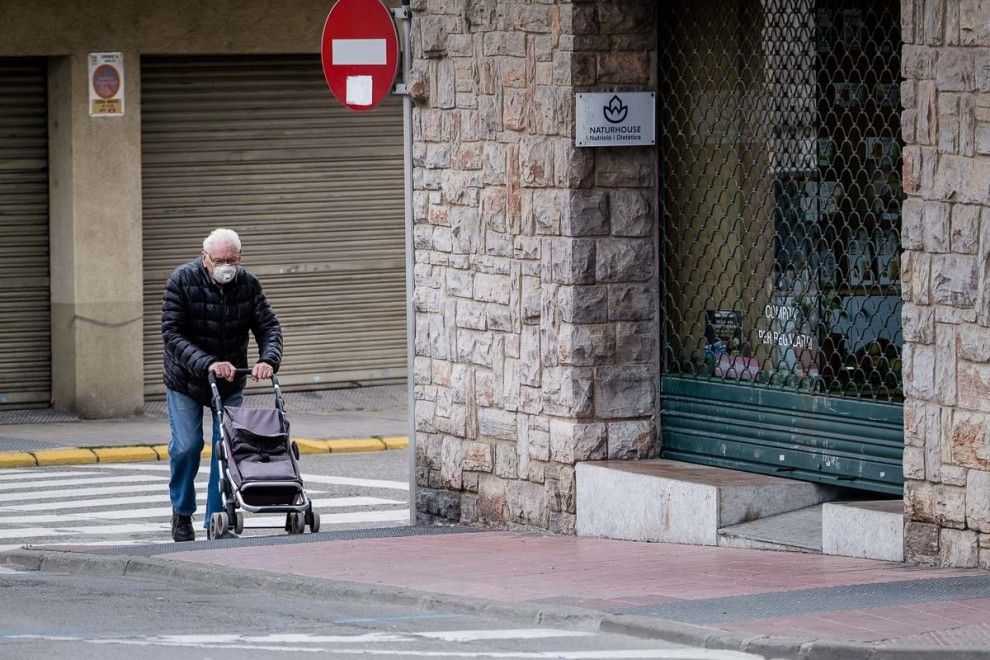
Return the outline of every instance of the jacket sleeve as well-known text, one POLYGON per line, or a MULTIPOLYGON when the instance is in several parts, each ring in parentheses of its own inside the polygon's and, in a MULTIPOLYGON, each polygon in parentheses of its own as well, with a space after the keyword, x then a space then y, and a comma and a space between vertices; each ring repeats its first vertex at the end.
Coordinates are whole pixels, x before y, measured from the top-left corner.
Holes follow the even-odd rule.
POLYGON ((163 298, 161 324, 164 350, 170 354, 183 364, 194 374, 203 378, 207 377, 209 365, 215 361, 215 357, 204 351, 184 335, 184 329, 187 325, 187 299, 177 276, 173 275, 167 281, 163 298))
POLYGON ((270 364, 277 373, 282 359, 283 343, 281 328, 278 318, 272 309, 259 283, 258 282, 254 300, 252 332, 259 349, 259 360, 270 364))

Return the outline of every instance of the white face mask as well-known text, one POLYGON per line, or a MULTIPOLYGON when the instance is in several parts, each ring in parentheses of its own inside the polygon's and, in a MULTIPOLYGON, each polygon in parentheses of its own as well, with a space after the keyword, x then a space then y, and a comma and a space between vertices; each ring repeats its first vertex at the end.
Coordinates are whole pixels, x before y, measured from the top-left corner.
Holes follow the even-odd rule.
POLYGON ((216 282, 223 285, 229 283, 235 278, 237 271, 237 266, 230 264, 220 264, 213 267, 212 276, 216 282))

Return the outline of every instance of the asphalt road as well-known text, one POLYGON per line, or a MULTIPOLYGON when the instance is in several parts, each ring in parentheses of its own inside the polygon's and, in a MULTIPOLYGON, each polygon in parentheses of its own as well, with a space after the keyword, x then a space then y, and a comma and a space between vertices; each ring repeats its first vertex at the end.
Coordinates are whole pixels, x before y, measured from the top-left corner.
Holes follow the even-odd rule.
POLYGON ((384 603, 365 604, 335 603, 308 597, 282 596, 231 590, 222 585, 196 585, 117 577, 71 576, 32 572, 15 573, 0 567, 0 658, 54 658, 128 660, 135 658, 283 658, 291 655, 332 657, 395 658, 656 658, 712 660, 739 660, 758 657, 736 652, 686 648, 663 642, 588 631, 543 628, 489 618, 440 613, 384 603))

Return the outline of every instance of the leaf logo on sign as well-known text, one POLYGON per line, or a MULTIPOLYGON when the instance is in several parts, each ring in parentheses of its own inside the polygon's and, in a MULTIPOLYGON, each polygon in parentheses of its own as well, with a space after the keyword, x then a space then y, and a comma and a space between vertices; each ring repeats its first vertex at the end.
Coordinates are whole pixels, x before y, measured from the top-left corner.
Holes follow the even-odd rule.
POLYGON ((624 105, 619 97, 616 95, 610 99, 609 104, 603 107, 604 118, 610 123, 615 124, 620 123, 625 120, 628 112, 628 107, 624 105))

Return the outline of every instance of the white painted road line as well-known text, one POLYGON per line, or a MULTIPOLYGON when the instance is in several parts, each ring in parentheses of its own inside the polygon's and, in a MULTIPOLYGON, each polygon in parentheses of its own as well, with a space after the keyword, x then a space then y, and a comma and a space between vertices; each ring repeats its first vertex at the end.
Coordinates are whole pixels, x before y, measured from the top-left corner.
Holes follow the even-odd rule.
MULTIPOLYGON (((70 500, 55 502, 39 502, 27 504, 12 504, 0 506, 0 512, 57 512, 70 509, 106 507, 115 507, 124 505, 143 504, 157 504, 168 500, 168 490, 163 488, 161 493, 157 494, 128 497, 116 497, 92 499, 70 500)), ((205 489, 197 489, 197 501, 201 504, 205 502, 206 496, 205 489)), ((34 499, 28 497, 24 499, 34 499)))
MULTIPOLYGON (((396 490, 409 490, 409 484, 405 482, 386 480, 369 479, 311 474, 303 472, 302 476, 304 484, 315 483, 335 485, 355 486, 396 490)), ((169 472, 169 466, 157 464, 109 464, 100 466, 103 468, 117 470, 134 470, 159 472, 169 472)))
MULTIPOLYGON (((59 512, 71 509, 109 507, 119 507, 124 505, 143 504, 157 504, 168 501, 168 494, 167 489, 162 489, 158 494, 123 497, 107 497, 95 499, 69 500, 54 502, 37 502, 26 504, 6 504, 0 507, 0 512, 59 512)), ((205 502, 206 496, 206 485, 197 485, 197 502, 201 504, 205 502)), ((325 494, 325 491, 307 490, 307 495, 325 494)), ((381 499, 382 502, 394 502, 402 504, 407 502, 381 499)), ((22 499, 34 499, 33 496, 22 499)), ((364 504, 357 504, 354 506, 364 506, 364 504)))
MULTIPOLYGON (((329 514, 320 512, 321 522, 321 530, 325 525, 344 524, 352 524, 372 522, 409 522, 410 513, 408 509, 360 512, 329 514)), ((258 527, 284 527, 285 519, 285 514, 271 515, 245 516, 245 528, 258 527)))
POLYGON ((69 536, 96 535, 114 535, 165 531, 170 530, 170 524, 143 523, 145 524, 130 524, 95 526, 50 528, 42 527, 0 529, 0 539, 28 539, 55 538, 69 536))
POLYGON ((761 656, 737 651, 676 646, 666 648, 571 650, 517 651, 475 650, 457 647, 456 643, 483 640, 515 640, 588 638, 601 637, 601 633, 553 629, 512 629, 508 630, 464 630, 409 632, 377 632, 348 635, 326 635, 299 633, 277 633, 265 635, 213 634, 193 634, 107 638, 91 638, 36 634, 5 634, 0 642, 25 640, 153 647, 188 648, 211 650, 219 649, 326 654, 332 656, 377 656, 462 658, 598 660, 627 660, 646 659, 669 660, 762 660, 761 656), (416 649, 413 645, 425 639, 449 641, 456 645, 447 649, 416 649), (354 648, 355 644, 374 644, 368 648, 354 648))
MULTIPOLYGON (((20 525, 51 524, 67 522, 86 522, 92 520, 118 520, 152 518, 169 518, 173 512, 171 506, 164 507, 100 510, 78 513, 54 513, 31 515, 0 516, 0 525, 20 525)), ((342 497, 312 500, 313 506, 320 508, 363 507, 385 505, 394 505, 405 506, 408 502, 369 497, 342 497)), ((163 502, 160 496, 156 501, 163 502)), ((99 502, 99 500, 90 500, 90 502, 99 502)), ((9 509, 4 507, 4 512, 9 509)))
POLYGON ((0 483, 0 490, 5 491, 22 490, 38 488, 48 489, 53 487, 64 486, 90 485, 96 483, 110 484, 115 483, 141 483, 156 482, 163 483, 168 482, 166 478, 150 475, 106 475, 102 476, 92 477, 61 479, 48 479, 24 482, 0 483))
POLYGON ((284 643, 306 644, 311 643, 345 643, 414 642, 421 638, 452 642, 466 642, 486 640, 540 639, 559 638, 594 637, 598 633, 590 632, 547 628, 523 629, 461 630, 383 633, 379 632, 344 635, 324 635, 304 633, 277 633, 265 635, 219 634, 196 634, 164 635, 146 638, 149 641, 165 644, 218 644, 241 643, 261 644, 284 643))
POLYGON ((595 636, 591 632, 538 628, 532 629, 501 629, 479 630, 459 630, 409 633, 415 636, 450 642, 465 642, 489 640, 524 639, 534 639, 568 637, 578 637, 595 636))
MULTIPOLYGON (((87 639, 81 640, 65 638, 59 641, 82 641, 95 644, 113 644, 137 646, 160 646, 205 649, 215 649, 257 651, 268 651, 278 653, 318 653, 340 656, 356 655, 443 658, 480 658, 533 660, 634 660, 638 659, 675 660, 764 660, 761 656, 741 652, 712 649, 677 648, 577 651, 475 651, 459 650, 451 651, 375 648, 353 648, 223 643, 208 644, 198 643, 165 643, 157 641, 138 639, 87 639)), ((16 639, 14 635, 7 639, 16 639)))
MULTIPOLYGON (((112 545, 165 542, 170 539, 169 467, 167 463, 86 465, 84 466, 0 472, 0 514, 0 548, 11 549, 30 544, 68 545, 112 545)), ((405 495, 408 487, 405 482, 303 473, 314 508, 320 514, 323 529, 403 525, 409 523, 409 510, 405 495), (328 496, 327 490, 339 491, 337 497, 328 496)), ((254 515, 245 511, 245 526, 249 535, 280 533, 284 526, 285 514, 254 515)), ((204 462, 200 468, 196 485, 198 512, 194 525, 201 525, 207 491, 208 463, 204 462)))
POLYGON ((10 502, 65 499, 75 497, 88 497, 134 493, 149 493, 153 488, 157 488, 168 498, 168 491, 167 482, 161 481, 155 483, 147 483, 143 485, 111 486, 62 490, 46 490, 42 489, 35 492, 17 493, 0 493, 0 503, 10 502))
POLYGON ((304 483, 314 482, 315 483, 335 485, 344 485, 397 490, 408 490, 410 485, 406 482, 384 480, 366 479, 346 477, 330 476, 303 474, 302 476, 304 483))
POLYGON ((0 482, 9 482, 30 479, 36 479, 39 477, 43 477, 47 479, 75 476, 91 476, 99 473, 86 470, 72 471, 40 472, 36 470, 32 472, 27 472, 16 474, 10 474, 5 470, 0 473, 0 482))
POLYGON ((348 635, 319 635, 302 633, 272 634, 260 636, 253 636, 233 634, 198 634, 164 635, 148 639, 164 644, 190 644, 243 643, 367 643, 411 641, 408 635, 404 633, 390 633, 375 632, 371 633, 348 635))
MULTIPOLYGON (((139 471, 170 472, 170 467, 168 463, 152 463, 148 464, 136 463, 101 464, 100 468, 106 470, 139 471)), ((208 461, 201 462, 201 469, 208 466, 208 461)))

